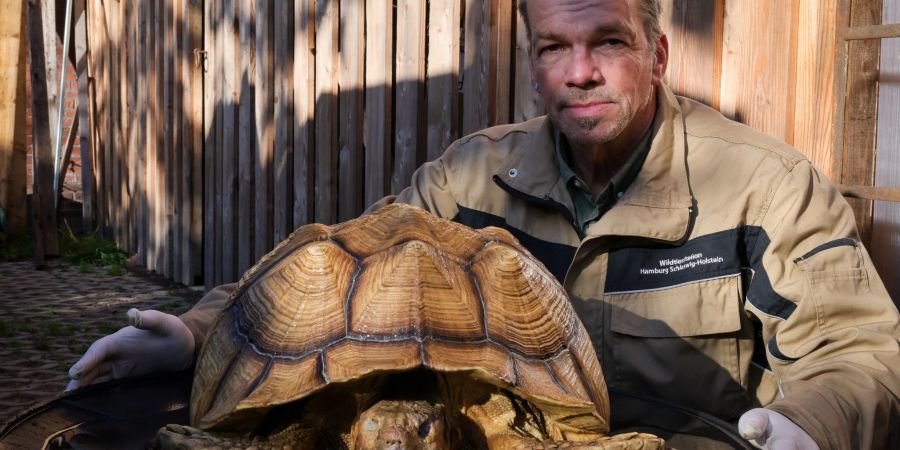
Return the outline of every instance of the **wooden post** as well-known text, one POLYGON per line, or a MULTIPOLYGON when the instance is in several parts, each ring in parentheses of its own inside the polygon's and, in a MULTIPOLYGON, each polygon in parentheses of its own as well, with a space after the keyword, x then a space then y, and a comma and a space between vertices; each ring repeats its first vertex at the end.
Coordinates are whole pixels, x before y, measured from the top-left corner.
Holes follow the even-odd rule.
POLYGON ((92 231, 94 227, 94 216, 96 183, 94 177, 91 138, 91 124, 90 101, 88 85, 89 80, 87 51, 88 47, 86 27, 87 19, 87 12, 85 8, 85 0, 75 0, 73 7, 75 62, 78 90, 78 115, 80 123, 80 141, 82 184, 82 205, 83 229, 88 232, 92 231))
POLYGON ((25 230, 25 199, 26 195, 25 164, 26 160, 24 150, 16 145, 17 132, 24 121, 24 106, 27 99, 24 94, 25 72, 23 29, 24 31, 24 0, 0 0, 0 206, 4 211, 8 220, 8 228, 6 234, 18 234, 25 230))
POLYGON ((32 113, 34 152, 34 191, 32 207, 34 212, 35 236, 35 262, 38 267, 45 265, 45 256, 59 256, 53 184, 53 162, 47 85, 48 70, 44 56, 45 49, 44 41, 45 31, 41 12, 42 8, 40 0, 28 0, 28 19, 29 45, 31 60, 32 92, 33 104, 32 113))

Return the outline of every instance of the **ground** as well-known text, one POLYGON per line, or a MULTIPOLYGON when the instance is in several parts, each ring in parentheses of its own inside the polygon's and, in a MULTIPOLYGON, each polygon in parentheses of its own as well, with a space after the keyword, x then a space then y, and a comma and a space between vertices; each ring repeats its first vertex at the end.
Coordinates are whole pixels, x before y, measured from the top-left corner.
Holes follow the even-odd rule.
POLYGON ((35 270, 33 262, 0 262, 0 425, 30 406, 52 398, 62 392, 68 381, 67 370, 97 338, 115 331, 126 324, 125 312, 130 308, 155 309, 176 314, 186 311, 202 294, 202 289, 192 289, 156 276, 130 269, 120 276, 109 275, 100 268, 84 274, 84 268, 60 261, 51 261, 46 270, 35 270))

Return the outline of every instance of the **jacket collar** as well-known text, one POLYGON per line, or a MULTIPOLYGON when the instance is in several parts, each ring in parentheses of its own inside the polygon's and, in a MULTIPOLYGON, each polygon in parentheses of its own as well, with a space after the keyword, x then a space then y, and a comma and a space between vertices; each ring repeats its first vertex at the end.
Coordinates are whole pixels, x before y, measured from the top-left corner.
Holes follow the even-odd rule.
MULTIPOLYGON (((675 244, 685 240, 690 230, 692 199, 687 173, 684 122, 677 98, 665 84, 656 90, 658 104, 651 147, 643 166, 634 181, 617 204, 586 230, 588 239, 601 236, 634 236, 675 244)), ((507 162, 495 176, 510 189, 545 202, 551 201, 564 207, 571 213, 573 205, 556 161, 552 123, 544 116, 528 143, 512 150, 507 162)))

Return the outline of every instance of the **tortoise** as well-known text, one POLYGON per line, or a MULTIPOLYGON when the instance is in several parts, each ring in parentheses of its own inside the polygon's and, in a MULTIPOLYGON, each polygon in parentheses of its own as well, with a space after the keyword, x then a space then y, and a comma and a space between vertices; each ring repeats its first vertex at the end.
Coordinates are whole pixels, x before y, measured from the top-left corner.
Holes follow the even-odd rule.
POLYGON ((638 432, 607 436, 610 413, 605 382, 594 350, 559 281, 505 230, 492 227, 474 230, 408 205, 392 204, 359 218, 333 226, 313 224, 299 228, 243 276, 199 353, 192 389, 190 412, 192 427, 169 425, 159 432, 156 445, 169 448, 202 448, 211 447, 384 449, 423 448, 598 448, 645 449, 666 448, 662 439, 638 432))

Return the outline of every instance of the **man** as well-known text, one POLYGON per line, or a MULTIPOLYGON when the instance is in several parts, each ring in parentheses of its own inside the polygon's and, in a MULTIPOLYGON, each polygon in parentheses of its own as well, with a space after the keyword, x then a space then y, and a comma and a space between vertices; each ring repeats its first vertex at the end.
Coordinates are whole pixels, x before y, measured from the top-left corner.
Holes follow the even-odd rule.
MULTIPOLYGON (((436 161, 420 168, 396 201, 407 202, 474 227, 493 225, 509 228, 563 283, 593 340, 610 387, 659 397, 739 422, 740 432, 760 448, 871 448, 878 445, 900 410, 898 314, 858 240, 851 211, 835 189, 796 151, 688 99, 677 97, 661 82, 668 62, 668 44, 658 25, 659 0, 519 0, 530 35, 533 78, 547 108, 549 117, 484 130, 457 141, 436 161)), ((181 319, 152 311, 128 313, 136 325, 99 340, 71 370, 73 388, 100 378, 187 367, 231 287, 217 288, 181 319)))

